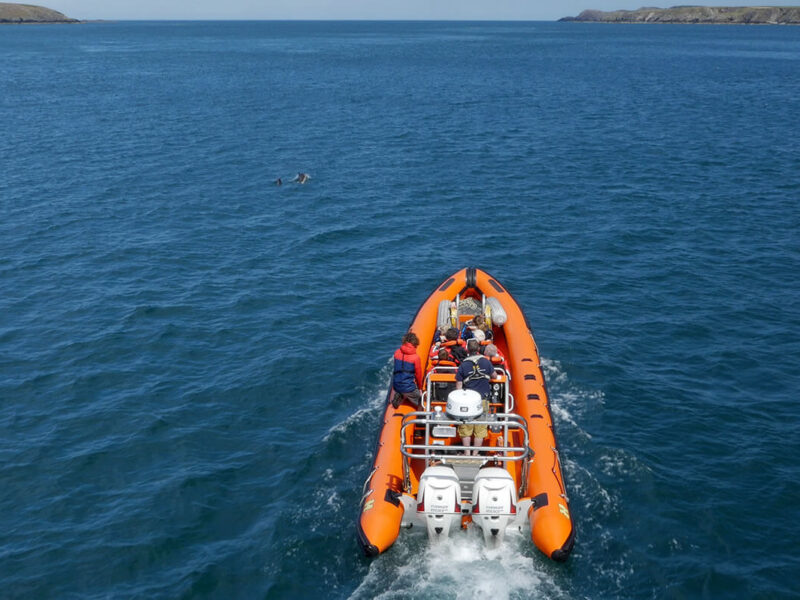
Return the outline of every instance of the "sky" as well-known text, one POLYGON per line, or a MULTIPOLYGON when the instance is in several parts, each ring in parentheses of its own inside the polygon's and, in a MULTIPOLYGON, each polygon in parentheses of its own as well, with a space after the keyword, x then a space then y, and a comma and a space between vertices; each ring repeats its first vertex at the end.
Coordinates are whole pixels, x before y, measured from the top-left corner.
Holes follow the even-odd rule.
POLYGON ((634 9, 644 6, 658 6, 665 7, 681 4, 694 4, 716 6, 741 6, 752 5, 795 6, 800 4, 800 0, 756 2, 743 2, 719 0, 712 2, 674 0, 670 3, 660 3, 648 0, 395 0, 24 0, 24 3, 43 5, 78 19, 122 19, 149 20, 153 19, 206 20, 242 19, 247 20, 294 19, 447 20, 556 20, 565 16, 575 16, 585 9, 611 10, 634 9))

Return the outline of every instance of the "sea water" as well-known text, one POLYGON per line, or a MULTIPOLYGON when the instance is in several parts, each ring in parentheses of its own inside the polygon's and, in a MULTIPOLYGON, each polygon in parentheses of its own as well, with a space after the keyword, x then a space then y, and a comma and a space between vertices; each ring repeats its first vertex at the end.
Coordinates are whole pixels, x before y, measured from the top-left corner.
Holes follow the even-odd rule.
POLYGON ((0 29, 0 596, 7 598, 783 598, 798 597, 800 564, 799 372, 800 335, 800 28, 452 22, 122 22, 0 29), (577 536, 570 562, 555 565, 513 531, 503 549, 487 551, 473 531, 434 549, 411 531, 378 559, 363 558, 354 534, 361 489, 369 470, 390 374, 389 359, 420 303, 445 277, 466 266, 483 267, 509 288, 526 312, 542 354, 577 536), (290 182, 299 171, 312 176, 305 186, 290 182))

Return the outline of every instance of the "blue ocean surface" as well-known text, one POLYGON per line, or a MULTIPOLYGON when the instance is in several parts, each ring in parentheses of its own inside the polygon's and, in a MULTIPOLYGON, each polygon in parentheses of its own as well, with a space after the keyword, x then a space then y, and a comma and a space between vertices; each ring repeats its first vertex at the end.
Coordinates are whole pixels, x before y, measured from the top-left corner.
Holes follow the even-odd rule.
POLYGON ((800 557, 800 28, 473 22, 123 22, 0 29, 0 598, 397 598, 589 599, 800 598, 800 557), (431 549, 420 535, 405 535, 376 560, 363 557, 354 534, 362 485, 368 473, 390 374, 389 359, 419 305, 442 279, 467 265, 484 268, 510 289, 527 314, 543 358, 576 530, 575 550, 566 565, 550 562, 521 534, 490 552, 469 532, 431 549), (311 174, 307 185, 290 182, 299 171, 311 174))

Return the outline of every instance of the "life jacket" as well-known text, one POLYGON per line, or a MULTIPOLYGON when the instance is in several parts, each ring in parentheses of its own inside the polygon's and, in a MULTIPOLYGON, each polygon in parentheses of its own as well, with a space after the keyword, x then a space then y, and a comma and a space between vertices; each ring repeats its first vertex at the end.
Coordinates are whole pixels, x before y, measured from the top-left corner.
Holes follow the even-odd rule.
MULTIPOLYGON (((442 349, 446 350, 448 355, 448 360, 455 362, 455 366, 458 366, 461 362, 458 355, 454 351, 456 347, 464 347, 456 340, 443 342, 437 347, 433 346, 431 349, 429 356, 430 360, 438 359, 439 351, 442 349)), ((466 355, 466 350, 464 349, 462 354, 466 355)))
POLYGON ((449 340, 442 343, 441 347, 448 348, 458 345, 464 347, 466 346, 465 342, 458 340, 449 340))
POLYGON ((483 379, 487 380, 491 380, 491 374, 487 374, 480 370, 478 362, 480 359, 485 357, 479 354, 480 355, 471 355, 466 358, 464 362, 468 361, 472 363, 472 370, 470 374, 463 379, 463 383, 466 387, 466 383, 471 381, 483 379))
POLYGON ((455 361, 449 360, 440 360, 439 358, 431 360, 431 365, 434 367, 440 366, 445 367, 454 367, 458 366, 455 361))

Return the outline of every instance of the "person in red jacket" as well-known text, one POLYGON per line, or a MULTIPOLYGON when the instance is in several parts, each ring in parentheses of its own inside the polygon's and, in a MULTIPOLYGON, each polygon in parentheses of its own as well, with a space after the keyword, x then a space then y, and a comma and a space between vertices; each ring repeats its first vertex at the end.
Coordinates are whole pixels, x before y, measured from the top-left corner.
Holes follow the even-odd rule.
POLYGON ((420 342, 416 334, 409 332, 403 338, 401 347, 394 353, 394 366, 392 384, 395 393, 392 401, 393 408, 397 408, 401 401, 406 400, 419 407, 421 399, 422 375, 421 361, 417 351, 420 342))

